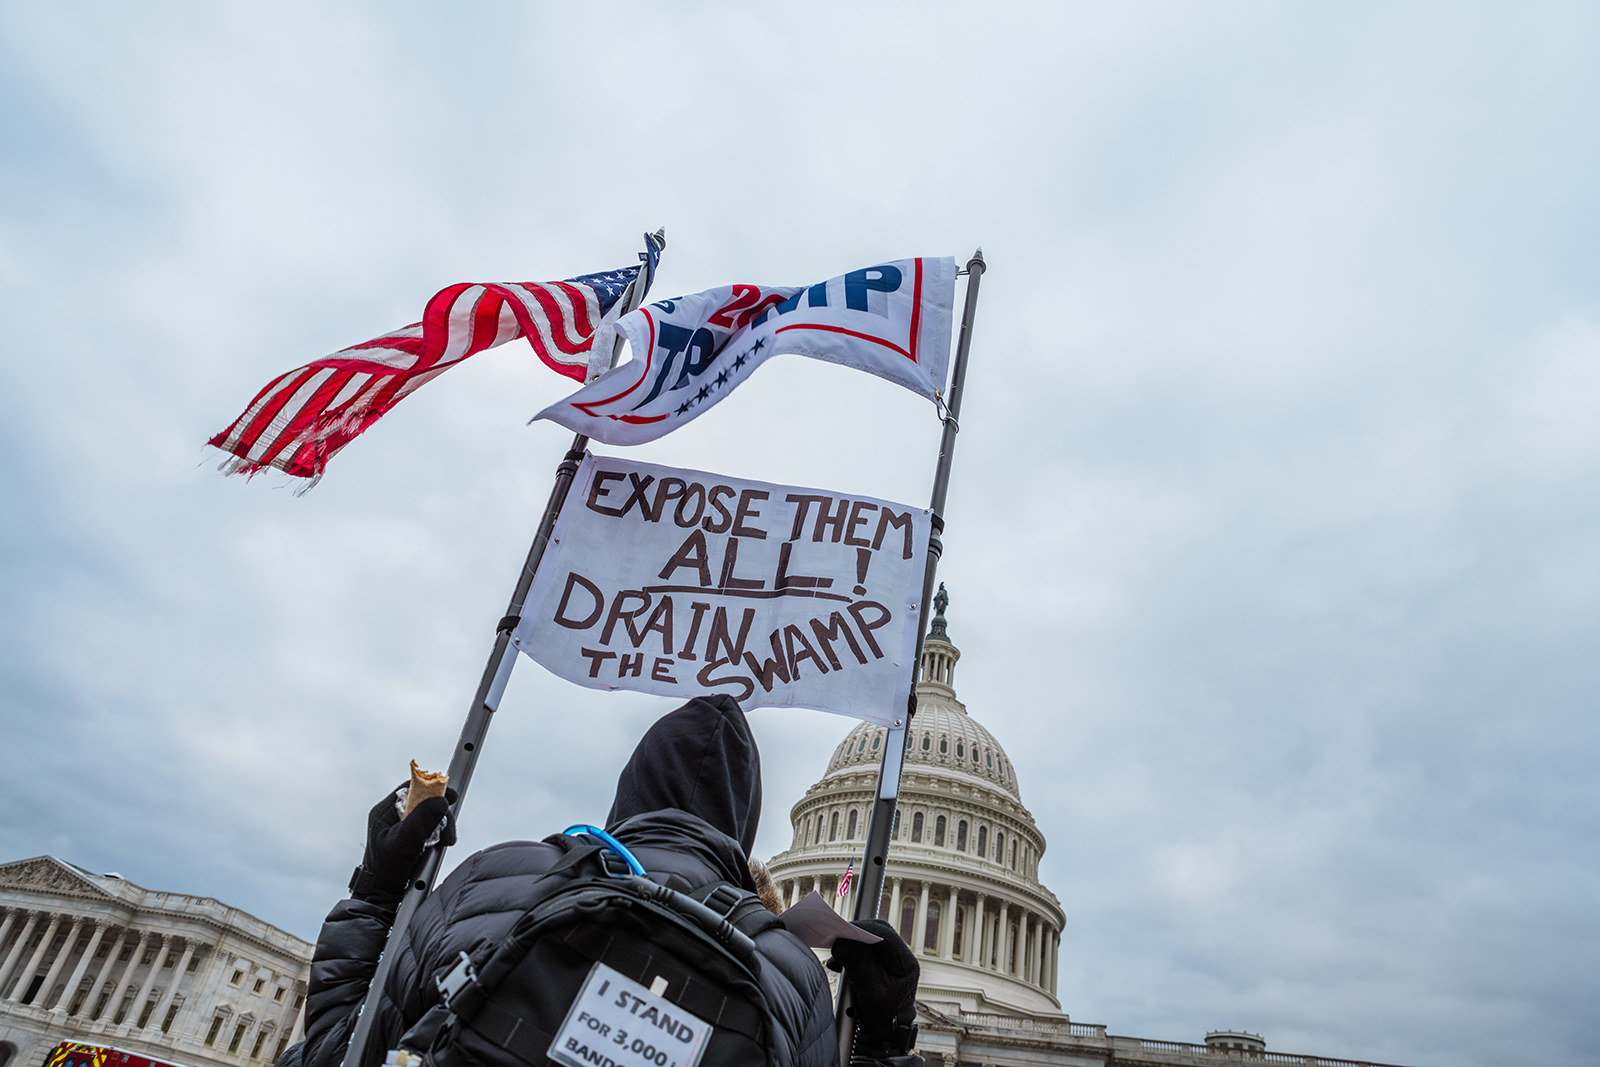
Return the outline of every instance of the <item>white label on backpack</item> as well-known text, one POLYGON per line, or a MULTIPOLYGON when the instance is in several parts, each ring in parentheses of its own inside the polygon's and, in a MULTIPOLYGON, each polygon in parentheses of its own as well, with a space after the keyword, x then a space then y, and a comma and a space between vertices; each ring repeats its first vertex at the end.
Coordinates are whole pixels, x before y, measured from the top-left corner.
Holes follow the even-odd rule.
POLYGON ((713 1029, 711 1025, 598 961, 592 968, 548 1050, 549 1058, 568 1067, 695 1067, 704 1052, 713 1029))

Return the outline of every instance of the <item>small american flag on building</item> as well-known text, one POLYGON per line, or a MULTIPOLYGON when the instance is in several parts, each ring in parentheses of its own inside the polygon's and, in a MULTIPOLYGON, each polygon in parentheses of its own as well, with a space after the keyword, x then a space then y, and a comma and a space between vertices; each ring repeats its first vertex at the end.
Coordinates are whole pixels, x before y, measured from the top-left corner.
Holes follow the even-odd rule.
POLYGON ((637 278, 647 290, 660 248, 652 239, 638 266, 546 283, 459 283, 445 288, 428 301, 422 321, 314 361, 271 380, 228 428, 208 441, 233 457, 224 464, 226 472, 252 474, 273 467, 295 477, 319 479, 331 457, 416 389, 476 353, 524 336, 547 367, 583 383, 593 370, 604 370, 611 351, 608 342, 624 293, 637 278))
POLYGON ((847 896, 853 877, 853 858, 847 867, 847 870, 841 879, 839 885, 837 892, 837 896, 841 899, 847 896))

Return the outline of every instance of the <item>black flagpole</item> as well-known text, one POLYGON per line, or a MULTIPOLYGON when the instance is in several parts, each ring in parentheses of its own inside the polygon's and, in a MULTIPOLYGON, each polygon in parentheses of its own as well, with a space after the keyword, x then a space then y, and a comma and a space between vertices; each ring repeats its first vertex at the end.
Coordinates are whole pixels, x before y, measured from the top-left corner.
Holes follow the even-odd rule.
MULTIPOLYGON (((980 280, 986 268, 980 247, 966 265, 967 282, 962 320, 948 397, 945 403, 944 425, 931 499, 932 527, 926 562, 918 621, 913 691, 919 670, 930 604, 934 593, 938 562, 942 553, 941 531, 955 444, 980 280)), ((887 732, 874 804, 868 821, 866 841, 852 916, 854 921, 876 917, 884 884, 887 853, 896 809, 910 715, 903 709, 894 709, 895 717, 887 732)), ((836 1019, 841 1064, 848 1065, 855 1023, 848 1016, 848 988, 841 974, 836 1019)))
MULTIPOLYGON (((552 490, 505 615, 497 626, 493 647, 465 721, 448 770, 450 787, 457 793, 451 815, 458 820, 487 731, 517 659, 510 641, 570 485, 590 438, 578 433, 557 469, 552 490)), ((360 1067, 369 1040, 376 1008, 411 919, 436 880, 446 848, 442 845, 427 849, 404 894, 346 1050, 341 1067, 360 1067)), ((623 295, 622 315, 641 305, 650 281, 650 263, 665 247, 664 230, 645 236, 647 247, 639 273, 623 295)), ((611 364, 616 363, 623 340, 619 334, 611 352, 611 364)))

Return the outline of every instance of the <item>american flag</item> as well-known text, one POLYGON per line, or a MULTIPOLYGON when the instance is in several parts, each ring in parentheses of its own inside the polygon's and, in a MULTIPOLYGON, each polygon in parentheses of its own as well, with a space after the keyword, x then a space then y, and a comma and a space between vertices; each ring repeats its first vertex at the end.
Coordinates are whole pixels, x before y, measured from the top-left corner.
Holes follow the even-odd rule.
POLYGON ((552 370, 582 382, 610 356, 596 351, 596 333, 603 324, 602 339, 614 336, 610 325, 625 290, 644 271, 643 286, 648 289, 659 249, 651 240, 640 265, 548 283, 457 283, 430 298, 421 321, 315 361, 272 379, 228 428, 208 441, 233 457, 224 464, 226 472, 252 474, 273 467, 295 477, 319 479, 331 457, 413 391, 475 353, 525 336, 537 355, 552 370))
POLYGON ((841 879, 839 885, 837 892, 837 896, 841 899, 847 896, 853 877, 853 858, 847 867, 847 870, 841 879))

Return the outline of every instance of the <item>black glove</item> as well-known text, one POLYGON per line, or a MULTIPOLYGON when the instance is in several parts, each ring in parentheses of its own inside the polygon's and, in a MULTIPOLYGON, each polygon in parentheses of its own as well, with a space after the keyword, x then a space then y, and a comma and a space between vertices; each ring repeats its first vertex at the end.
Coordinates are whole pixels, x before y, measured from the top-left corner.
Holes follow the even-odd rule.
POLYGON ((350 886, 354 898, 390 907, 397 905, 404 894, 409 878, 422 856, 429 838, 442 825, 438 844, 449 847, 457 841, 451 806, 458 798, 455 790, 447 790, 446 796, 423 799, 402 821, 396 803, 396 793, 407 784, 403 783, 376 804, 369 813, 366 845, 362 865, 355 870, 350 886))
POLYGON ((835 941, 827 966, 834 971, 843 971, 850 991, 850 1015, 857 1025, 853 1057, 883 1058, 907 1054, 915 1041, 915 996, 921 969, 915 955, 891 925, 876 918, 853 923, 859 928, 884 939, 872 944, 843 939, 835 941))

